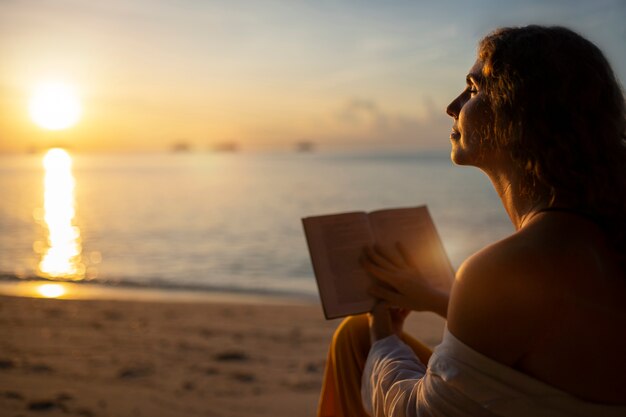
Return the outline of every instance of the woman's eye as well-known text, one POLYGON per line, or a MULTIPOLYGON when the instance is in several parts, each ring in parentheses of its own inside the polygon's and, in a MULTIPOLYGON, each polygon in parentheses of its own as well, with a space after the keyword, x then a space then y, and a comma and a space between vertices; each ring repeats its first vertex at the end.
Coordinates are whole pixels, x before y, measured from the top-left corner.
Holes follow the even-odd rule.
POLYGON ((478 93, 478 91, 477 87, 473 84, 468 84, 465 90, 464 89, 464 94, 469 94, 470 97, 472 97, 478 93))

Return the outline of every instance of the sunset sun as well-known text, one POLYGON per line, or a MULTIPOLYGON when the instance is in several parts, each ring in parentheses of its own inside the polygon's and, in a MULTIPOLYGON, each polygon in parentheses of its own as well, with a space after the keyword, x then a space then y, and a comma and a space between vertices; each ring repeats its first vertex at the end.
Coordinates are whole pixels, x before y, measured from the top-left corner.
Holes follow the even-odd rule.
POLYGON ((81 113, 81 105, 78 97, 75 91, 68 85, 60 83, 46 83, 36 87, 30 100, 29 109, 30 115, 33 121, 41 127, 51 130, 59 130, 68 128, 76 124, 80 117, 81 113))

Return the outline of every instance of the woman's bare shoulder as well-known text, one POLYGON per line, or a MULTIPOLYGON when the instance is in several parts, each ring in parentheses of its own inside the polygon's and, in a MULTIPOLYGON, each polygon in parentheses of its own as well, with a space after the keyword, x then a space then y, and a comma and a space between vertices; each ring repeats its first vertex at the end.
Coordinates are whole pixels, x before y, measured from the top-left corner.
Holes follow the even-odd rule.
MULTIPOLYGON (((610 254, 602 248, 602 243, 595 240, 593 229, 576 231, 571 225, 560 225, 550 221, 536 224, 487 247, 467 259, 460 268, 452 291, 448 315, 449 330, 470 346, 505 364, 513 365, 532 350, 537 337, 545 332, 551 318, 560 316, 559 311, 573 300, 587 299, 600 304, 615 295, 600 289, 615 284, 615 288, 620 288, 620 273, 612 262, 610 254)), ((625 297, 623 292, 613 300, 619 302, 619 297, 625 297)), ((621 308, 617 302, 614 308, 621 308)))
POLYGON ((559 223, 563 218, 536 224, 482 250, 469 258, 460 268, 451 295, 448 314, 448 327, 460 340, 489 357, 587 400, 622 404, 626 389, 616 381, 626 370, 626 339, 614 337, 626 324, 626 277, 617 257, 595 226, 566 219, 570 223, 559 223), (572 364, 577 362, 585 357, 587 378, 577 378, 572 364))
POLYGON ((448 326, 451 332, 471 347, 503 363, 511 365, 523 356, 532 338, 534 330, 542 315, 537 307, 542 305, 540 288, 534 288, 543 281, 537 277, 546 274, 547 265, 536 259, 537 251, 527 239, 514 235, 483 249, 466 260, 458 270, 451 294, 448 315, 448 326))

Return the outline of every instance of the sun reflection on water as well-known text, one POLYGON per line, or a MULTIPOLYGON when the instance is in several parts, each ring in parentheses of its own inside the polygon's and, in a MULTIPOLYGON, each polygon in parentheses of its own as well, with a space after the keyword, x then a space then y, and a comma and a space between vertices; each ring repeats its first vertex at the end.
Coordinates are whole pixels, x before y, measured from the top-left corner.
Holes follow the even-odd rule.
POLYGON ((80 238, 80 230, 74 223, 75 212, 74 203, 74 196, 75 180, 72 173, 72 158, 65 150, 56 148, 48 151, 44 158, 43 163, 45 171, 44 188, 44 208, 43 219, 48 232, 48 244, 39 266, 39 274, 46 277, 79 280, 84 278, 85 268, 81 260, 82 248, 80 238))
POLYGON ((60 284, 42 284, 37 287, 36 290, 39 295, 45 298, 57 298, 63 296, 66 292, 65 288, 60 284))

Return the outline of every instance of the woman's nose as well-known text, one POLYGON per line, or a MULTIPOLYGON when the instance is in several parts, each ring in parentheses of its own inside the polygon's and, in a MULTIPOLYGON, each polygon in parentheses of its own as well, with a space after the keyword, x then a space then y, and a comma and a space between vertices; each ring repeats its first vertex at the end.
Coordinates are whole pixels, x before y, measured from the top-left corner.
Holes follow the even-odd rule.
POLYGON ((459 115, 460 109, 460 96, 454 100, 447 106, 446 111, 447 114, 455 119, 457 119, 459 115))

